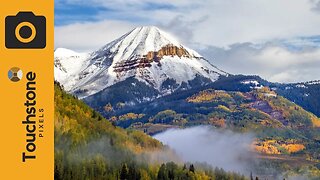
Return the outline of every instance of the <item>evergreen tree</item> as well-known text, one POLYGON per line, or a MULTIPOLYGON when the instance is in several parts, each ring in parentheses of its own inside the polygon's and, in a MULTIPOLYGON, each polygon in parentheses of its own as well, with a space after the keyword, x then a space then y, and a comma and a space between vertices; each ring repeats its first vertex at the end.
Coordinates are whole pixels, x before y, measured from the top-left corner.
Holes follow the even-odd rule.
POLYGON ((121 169, 120 174, 120 179, 123 180, 128 180, 129 178, 129 173, 128 168, 126 163, 124 163, 121 169))
POLYGON ((157 179, 160 180, 168 180, 168 177, 165 164, 162 164, 158 172, 157 179))
POLYGON ((167 175, 168 173, 168 178, 171 180, 175 179, 177 174, 176 174, 178 167, 174 162, 168 162, 166 165, 167 175))
POLYGON ((187 169, 186 164, 184 164, 183 169, 184 170, 186 170, 187 169))
POLYGON ((195 169, 193 164, 191 164, 189 168, 189 171, 195 173, 195 169))
POLYGON ((141 179, 141 175, 140 173, 136 168, 135 164, 133 164, 129 166, 129 168, 128 179, 133 180, 137 180, 141 179))

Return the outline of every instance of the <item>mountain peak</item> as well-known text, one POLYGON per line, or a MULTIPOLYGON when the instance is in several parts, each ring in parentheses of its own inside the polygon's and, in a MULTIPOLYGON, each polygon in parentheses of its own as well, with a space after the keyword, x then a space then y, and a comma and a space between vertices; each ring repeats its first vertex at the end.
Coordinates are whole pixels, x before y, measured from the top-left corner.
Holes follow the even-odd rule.
POLYGON ((213 66, 206 60, 196 52, 188 48, 180 43, 168 33, 154 26, 142 26, 134 29, 104 46, 100 49, 90 54, 78 57, 64 58, 56 58, 55 62, 56 68, 56 74, 57 80, 63 84, 66 90, 76 94, 82 98, 96 93, 119 82, 124 81, 129 78, 132 77, 154 88, 161 93, 165 94, 168 91, 174 91, 174 89, 178 89, 183 82, 187 84, 196 78, 201 77, 210 81, 216 81, 221 75, 226 77, 226 73, 213 66), (163 84, 170 81, 173 89, 167 90, 163 84))
POLYGON ((132 30, 128 33, 117 39, 108 44, 96 52, 95 53, 99 58, 101 55, 110 54, 114 54, 114 62, 126 61, 134 59, 146 55, 151 52, 157 52, 162 48, 168 46, 172 46, 178 48, 182 48, 188 52, 191 56, 198 57, 202 57, 198 53, 184 46, 177 40, 172 36, 164 31, 155 26, 141 26, 143 27, 138 27, 132 30))
POLYGON ((139 26, 141 27, 137 27, 130 32, 135 34, 138 36, 142 36, 146 38, 143 40, 151 40, 153 39, 151 38, 156 38, 152 40, 162 40, 170 44, 177 45, 177 46, 181 45, 178 40, 177 40, 172 36, 168 33, 155 26, 139 26), (148 36, 145 36, 146 35, 148 36))
MULTIPOLYGON (((155 26, 140 26, 142 27, 138 27, 132 30, 131 33, 133 33, 137 36, 143 37, 146 38, 142 40, 149 41, 147 40, 152 41, 152 40, 155 42, 160 41, 163 43, 171 44, 177 46, 182 46, 177 39, 172 36, 168 33, 155 26)), ((153 50, 158 50, 156 49, 155 49, 153 50)))
POLYGON ((151 25, 147 26, 149 25, 145 26, 142 26, 134 28, 133 30, 137 30, 141 31, 140 30, 152 32, 150 31, 161 31, 158 27, 151 25))

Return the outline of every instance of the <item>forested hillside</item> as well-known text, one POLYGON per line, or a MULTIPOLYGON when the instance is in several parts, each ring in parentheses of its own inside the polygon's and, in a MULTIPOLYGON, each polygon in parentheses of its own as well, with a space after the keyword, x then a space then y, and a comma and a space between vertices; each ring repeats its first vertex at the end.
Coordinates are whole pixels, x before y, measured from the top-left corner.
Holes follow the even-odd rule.
POLYGON ((64 92, 57 83, 55 86, 55 179, 71 180, 92 179, 246 179, 245 177, 234 173, 229 173, 219 168, 214 169, 210 166, 197 164, 168 162, 161 162, 161 158, 156 161, 150 159, 150 154, 155 155, 156 153, 168 151, 161 143, 140 131, 128 130, 117 127, 105 119, 98 113, 82 102, 76 99, 75 97, 64 92))
POLYGON ((291 102, 268 88, 265 87, 245 92, 208 89, 192 93, 178 93, 152 102, 139 105, 139 107, 123 108, 119 103, 116 107, 108 103, 104 108, 104 114, 109 116, 109 121, 121 126, 139 130, 149 134, 155 134, 170 128, 177 127, 187 127, 199 125, 209 125, 217 128, 228 129, 239 132, 253 132, 257 135, 257 140, 254 144, 254 149, 259 152, 269 154, 302 154, 306 157, 315 161, 319 161, 320 122, 319 118, 296 104, 291 102))

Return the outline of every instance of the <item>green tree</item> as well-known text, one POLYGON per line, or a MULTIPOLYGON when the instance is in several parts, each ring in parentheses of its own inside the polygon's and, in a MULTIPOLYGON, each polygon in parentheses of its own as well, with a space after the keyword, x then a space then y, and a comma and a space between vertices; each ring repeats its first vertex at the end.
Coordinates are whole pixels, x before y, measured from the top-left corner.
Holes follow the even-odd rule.
POLYGON ((137 180, 141 179, 141 175, 139 171, 137 169, 135 165, 136 164, 132 164, 129 166, 128 179, 133 180, 137 180))
POLYGON ((195 168, 193 164, 191 164, 189 168, 189 171, 195 173, 195 168))
POLYGON ((168 178, 171 180, 175 179, 177 175, 178 166, 173 162, 168 162, 166 165, 167 175, 168 173, 168 178))
POLYGON ((162 164, 159 169, 157 177, 158 180, 168 180, 169 179, 168 176, 166 169, 166 165, 164 164, 162 164))
POLYGON ((183 170, 186 170, 187 168, 185 163, 183 166, 183 170))
POLYGON ((122 166, 120 173, 120 179, 123 180, 128 180, 129 178, 129 171, 126 163, 125 162, 122 166))

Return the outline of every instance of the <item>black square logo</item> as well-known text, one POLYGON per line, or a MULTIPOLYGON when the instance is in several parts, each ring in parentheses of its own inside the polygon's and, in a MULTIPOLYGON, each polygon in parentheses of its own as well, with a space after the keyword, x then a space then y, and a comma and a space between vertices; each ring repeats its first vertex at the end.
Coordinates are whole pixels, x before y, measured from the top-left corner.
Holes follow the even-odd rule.
POLYGON ((32 13, 34 12, 20 12, 15 16, 7 16, 5 20, 5 44, 6 48, 11 49, 42 49, 46 47, 46 18, 43 16, 37 16, 32 13))

